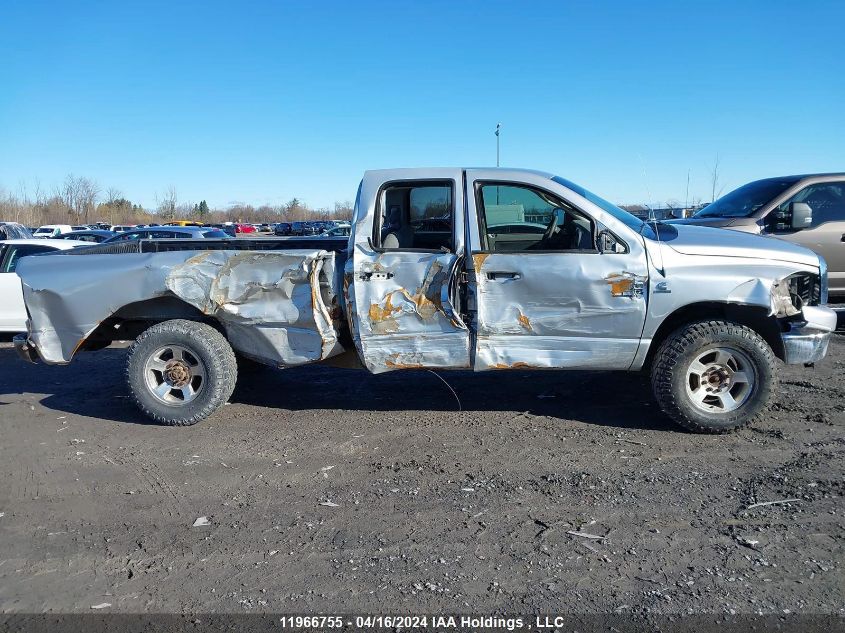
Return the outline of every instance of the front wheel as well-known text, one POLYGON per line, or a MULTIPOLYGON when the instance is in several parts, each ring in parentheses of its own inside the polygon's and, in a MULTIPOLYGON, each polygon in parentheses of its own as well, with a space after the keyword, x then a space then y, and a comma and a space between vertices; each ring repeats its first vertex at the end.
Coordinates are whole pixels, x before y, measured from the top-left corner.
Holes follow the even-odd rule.
POLYGON ((223 335, 210 325, 186 320, 170 320, 152 326, 142 333, 130 347, 126 370, 126 378, 130 392, 136 404, 147 416, 160 423, 173 426, 185 426, 192 425, 207 417, 226 402, 233 392, 237 378, 237 362, 233 350, 223 335))
POLYGON ((655 396, 662 410, 675 421, 689 430, 702 433, 724 433, 738 429, 758 419, 769 406, 777 388, 776 359, 770 347, 761 336, 748 327, 725 321, 704 321, 686 325, 676 331, 665 340, 656 353, 650 375, 655 396))

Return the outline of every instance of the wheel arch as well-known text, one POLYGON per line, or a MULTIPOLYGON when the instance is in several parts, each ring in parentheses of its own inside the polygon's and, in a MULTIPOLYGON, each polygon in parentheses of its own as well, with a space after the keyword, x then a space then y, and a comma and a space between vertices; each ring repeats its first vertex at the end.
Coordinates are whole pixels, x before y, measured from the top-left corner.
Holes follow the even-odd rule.
POLYGON ((113 342, 134 340, 144 331, 155 324, 174 319, 181 319, 205 323, 215 328, 225 336, 225 330, 218 320, 205 314, 187 302, 173 295, 165 295, 134 302, 124 305, 105 319, 80 342, 75 351, 93 351, 101 349, 113 342))
POLYGON ((680 307, 668 315, 662 322, 653 336, 642 369, 650 368, 653 358, 663 341, 680 327, 693 322, 713 319, 730 321, 749 327, 762 337, 771 348, 774 354, 781 360, 785 360, 785 352, 781 334, 781 327, 777 318, 769 314, 769 309, 765 307, 724 302, 697 302, 680 307))

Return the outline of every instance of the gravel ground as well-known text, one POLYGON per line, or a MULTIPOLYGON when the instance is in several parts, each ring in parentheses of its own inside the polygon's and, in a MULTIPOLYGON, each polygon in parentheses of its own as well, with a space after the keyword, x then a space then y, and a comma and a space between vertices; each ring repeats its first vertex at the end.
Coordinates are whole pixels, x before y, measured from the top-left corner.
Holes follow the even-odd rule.
POLYGON ((587 373, 442 373, 461 401, 430 371, 378 375, 321 367, 262 372, 243 378, 230 404, 212 418, 190 429, 148 425, 128 401, 123 381, 124 349, 82 355, 69 367, 34 366, 18 361, 8 343, 0 344, 0 612, 85 612, 105 602, 113 612, 314 612, 318 611, 668 613, 845 613, 843 562, 845 421, 845 338, 838 336, 827 359, 814 369, 786 368, 778 404, 763 424, 728 436, 698 436, 680 431, 659 412, 642 375, 587 373), (202 516, 209 525, 191 527, 202 516), (750 505, 788 499, 789 503, 750 505))

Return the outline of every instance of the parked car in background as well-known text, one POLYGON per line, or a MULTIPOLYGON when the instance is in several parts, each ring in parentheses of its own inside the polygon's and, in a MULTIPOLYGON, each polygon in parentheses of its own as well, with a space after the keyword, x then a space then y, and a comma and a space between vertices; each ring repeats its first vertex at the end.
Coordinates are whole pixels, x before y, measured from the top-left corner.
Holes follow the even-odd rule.
POLYGON ((196 226, 198 227, 203 225, 197 221, 187 220, 175 220, 167 222, 162 226, 178 226, 182 227, 191 226, 196 226))
POLYGON ((93 243, 100 243, 116 235, 114 232, 105 230, 93 229, 86 229, 84 230, 75 230, 60 236, 56 239, 76 240, 93 243))
POLYGON ((770 236, 810 248, 827 261, 830 298, 845 299, 845 173, 831 173, 777 177, 751 182, 729 193, 700 210, 691 218, 669 221, 673 223, 709 226, 770 236))
POLYGON ((0 222, 0 240, 21 239, 31 239, 33 236, 29 229, 23 225, 16 222, 0 222))
POLYGON ((236 228, 234 224, 218 223, 211 223, 202 225, 206 228, 213 228, 222 231, 231 237, 236 237, 236 228))
POLYGON ((256 232, 256 228, 250 224, 240 223, 236 223, 235 225, 237 233, 241 233, 245 234, 254 233, 256 232))
POLYGON ((273 233, 277 236, 286 236, 291 235, 291 223, 285 222, 281 222, 274 225, 273 229, 273 233))
POLYGON ((299 221, 292 223, 291 231, 291 235, 296 236, 313 235, 317 235, 319 232, 315 226, 309 222, 299 221))
POLYGON ((44 225, 40 227, 33 232, 33 237, 38 238, 54 238, 62 234, 71 232, 73 229, 70 225, 56 224, 54 225, 44 225))
POLYGON ((87 244, 86 242, 59 239, 41 238, 30 238, 26 239, 12 239, 0 241, 0 332, 22 332, 26 331, 27 314, 24 303, 20 278, 16 274, 16 267, 21 258, 26 256, 68 249, 87 244))
POLYGON ((321 236, 330 237, 348 237, 351 233, 351 225, 341 225, 330 229, 322 233, 321 236))
POLYGON ((115 233, 120 233, 134 229, 136 227, 133 225, 113 225, 109 227, 109 230, 115 233))
POLYGON ((175 238, 192 239, 202 238, 211 239, 230 239, 230 236, 223 231, 218 229, 206 227, 180 226, 159 226, 128 230, 116 235, 104 241, 103 243, 112 243, 145 239, 171 239, 175 238))

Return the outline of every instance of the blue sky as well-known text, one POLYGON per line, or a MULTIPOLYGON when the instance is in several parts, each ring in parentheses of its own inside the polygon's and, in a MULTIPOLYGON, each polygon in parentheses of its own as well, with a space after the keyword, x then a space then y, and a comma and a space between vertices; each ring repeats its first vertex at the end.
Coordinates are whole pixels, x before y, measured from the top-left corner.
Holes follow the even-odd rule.
POLYGON ((754 178, 803 172, 845 170, 845 2, 457 2, 156 2, 61 2, 0 0, 0 187, 16 192, 24 182, 31 193, 36 179, 48 191, 69 173, 94 178, 102 188, 117 187, 130 199, 154 207, 156 194, 174 184, 181 200, 223 206, 234 201, 277 204, 296 196, 317 207, 352 198, 363 169, 400 166, 495 165, 495 124, 502 121, 502 165, 539 168, 562 175, 618 203, 684 201, 688 170, 692 197, 709 200, 712 163, 719 153, 724 192, 754 178))

